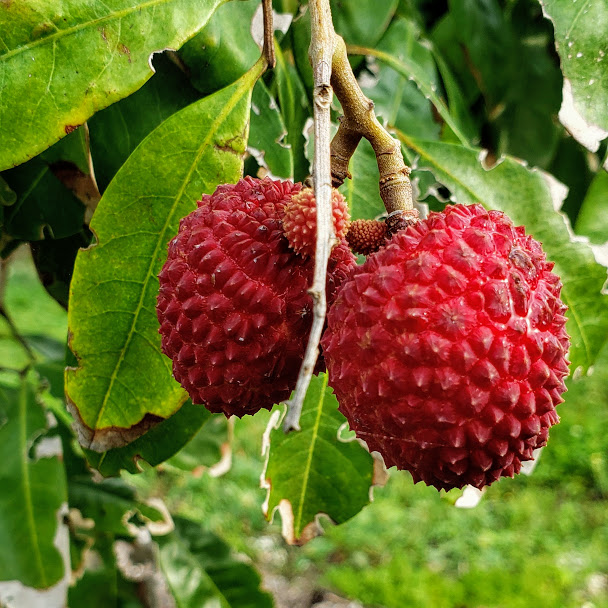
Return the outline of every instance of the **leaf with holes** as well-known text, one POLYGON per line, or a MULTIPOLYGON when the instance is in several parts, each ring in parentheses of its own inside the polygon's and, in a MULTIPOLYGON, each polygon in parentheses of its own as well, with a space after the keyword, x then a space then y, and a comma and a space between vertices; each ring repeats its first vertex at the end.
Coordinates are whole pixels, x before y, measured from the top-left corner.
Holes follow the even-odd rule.
POLYGON ((342 523, 355 515, 369 502, 370 488, 373 484, 373 457, 355 440, 345 440, 341 435, 341 428, 347 421, 339 411, 337 399, 327 384, 327 374, 313 377, 304 402, 300 423, 302 431, 285 434, 281 427, 281 410, 276 408, 268 425, 265 438, 265 448, 268 460, 263 477, 263 485, 269 491, 264 509, 267 517, 271 518, 275 510, 279 510, 282 519, 283 535, 289 544, 305 544, 317 534, 318 526, 316 519, 319 514, 324 514, 337 523, 342 523))
POLYGON ((566 217, 555 211, 554 204, 562 203, 556 195, 559 184, 539 171, 531 170, 513 158, 505 157, 489 171, 480 162, 481 150, 462 147, 458 145, 416 140, 400 133, 400 137, 406 146, 419 156, 418 166, 429 168, 440 182, 449 188, 455 201, 466 204, 481 202, 486 208, 504 211, 518 225, 524 225, 527 232, 541 242, 548 258, 556 263, 555 270, 563 282, 562 298, 567 307, 567 330, 571 337, 570 359, 573 371, 580 365, 585 371, 592 365, 608 335, 608 296, 602 293, 606 278, 606 268, 598 265, 588 244, 574 240, 566 217))
MULTIPOLYGON (((565 88, 572 97, 574 111, 581 115, 583 120, 604 131, 602 139, 606 137, 608 129, 608 115, 606 111, 608 104, 608 3, 600 1, 588 1, 540 0, 545 16, 553 22, 555 33, 555 45, 560 57, 562 71, 565 79, 565 88)), ((560 117, 564 123, 562 111, 560 117)))
POLYGON ((186 394, 171 376, 171 361, 161 353, 155 309, 158 286, 157 276, 166 257, 166 245, 177 231, 179 219, 193 210, 202 193, 212 193, 219 183, 234 182, 240 177, 247 139, 250 102, 253 87, 263 68, 261 60, 246 74, 232 85, 187 107, 166 120, 145 139, 122 167, 104 194, 91 224, 98 243, 78 253, 71 287, 68 322, 71 334, 70 346, 78 361, 78 367, 67 368, 66 393, 83 445, 98 452, 119 447, 138 437, 154 423, 173 414, 185 400, 186 394))
POLYGON ((0 581, 17 580, 29 587, 47 588, 56 583, 62 578, 64 571, 62 558, 54 543, 62 517, 59 512, 62 505, 67 502, 65 470, 60 459, 61 452, 50 442, 43 451, 47 426, 45 414, 37 400, 34 387, 23 377, 17 387, 0 387, 0 485, 3 489, 0 494, 0 581))
POLYGON ((0 28, 3 48, 0 52, 0 90, 13 101, 3 100, 0 105, 0 170, 25 162, 86 121, 92 114, 137 90, 153 73, 149 61, 151 53, 167 48, 178 48, 204 25, 223 0, 139 0, 112 0, 97 2, 24 0, 0 3, 0 28))
POLYGON ((204 435, 206 431, 206 423, 212 419, 212 414, 201 405, 193 405, 189 399, 176 413, 161 422, 142 436, 125 446, 112 449, 102 453, 89 450, 84 450, 88 463, 106 477, 116 476, 120 474, 121 470, 125 470, 133 474, 141 472, 140 461, 145 461, 151 466, 156 466, 178 454, 197 434, 204 435))

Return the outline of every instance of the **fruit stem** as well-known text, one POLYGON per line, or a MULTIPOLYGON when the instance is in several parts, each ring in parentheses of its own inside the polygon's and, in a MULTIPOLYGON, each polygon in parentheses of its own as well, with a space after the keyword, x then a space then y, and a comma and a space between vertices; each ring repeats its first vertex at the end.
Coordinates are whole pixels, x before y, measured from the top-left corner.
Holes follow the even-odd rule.
POLYGON ((264 33, 264 43, 262 52, 266 60, 267 67, 271 69, 275 67, 276 63, 276 59, 274 45, 274 38, 273 15, 272 0, 262 0, 264 33))
POLYGON ((313 282, 309 290, 313 303, 313 320, 306 350, 292 399, 287 402, 287 411, 283 425, 284 431, 300 430, 299 422, 303 403, 319 353, 319 344, 325 322, 326 310, 326 276, 329 257, 336 240, 332 222, 331 195, 332 190, 330 160, 330 109, 333 92, 331 85, 332 60, 336 37, 333 25, 329 0, 310 0, 309 7, 311 18, 311 43, 309 49, 309 58, 312 66, 314 83, 313 95, 315 152, 313 162, 313 181, 316 201, 317 233, 313 282))
POLYGON ((319 352, 319 344, 324 326, 327 306, 325 289, 327 266, 332 247, 336 244, 332 221, 331 189, 342 184, 349 175, 348 164, 362 137, 368 139, 374 149, 379 169, 379 190, 386 209, 397 227, 415 220, 417 213, 413 208, 409 169, 404 162, 399 142, 393 138, 375 117, 373 102, 363 94, 350 65, 344 40, 335 33, 329 0, 309 0, 308 7, 311 18, 311 40, 309 55, 313 73, 314 87, 313 92, 315 152, 313 162, 313 181, 316 201, 317 229, 313 283, 309 290, 313 301, 313 321, 306 350, 292 399, 288 401, 283 427, 285 432, 300 429, 299 422, 303 403, 319 352), (330 143, 330 110, 334 88, 344 112, 335 138, 330 143))
POLYGON ((404 163, 400 143, 388 133, 376 118, 373 103, 361 90, 348 60, 347 50, 343 38, 334 34, 334 48, 331 83, 342 106, 344 114, 331 145, 332 178, 335 187, 340 186, 348 175, 348 164, 362 136, 371 143, 375 153, 379 170, 380 194, 388 214, 401 211, 408 216, 413 209, 412 190, 409 178, 410 169, 404 163))

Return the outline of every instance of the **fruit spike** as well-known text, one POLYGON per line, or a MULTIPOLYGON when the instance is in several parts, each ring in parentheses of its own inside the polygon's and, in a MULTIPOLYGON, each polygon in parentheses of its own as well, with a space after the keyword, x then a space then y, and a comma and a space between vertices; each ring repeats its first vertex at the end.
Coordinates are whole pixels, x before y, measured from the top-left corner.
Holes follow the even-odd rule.
POLYGON ((387 228, 385 222, 376 220, 357 219, 350 223, 346 236, 346 240, 354 253, 367 256, 376 251, 384 244, 387 238, 387 228))
MULTIPOLYGON (((313 303, 307 290, 312 280, 314 261, 297 255, 290 249, 282 231, 281 223, 285 205, 300 188, 300 184, 247 177, 234 184, 220 185, 212 195, 204 195, 196 210, 181 220, 178 235, 169 243, 167 260, 159 275, 160 285, 157 307, 163 352, 172 359, 174 376, 188 392, 193 402, 203 404, 212 412, 223 412, 226 416, 252 414, 288 398, 295 385, 311 325, 313 303)), ((345 242, 341 242, 331 253, 327 281, 327 298, 332 301, 338 288, 354 265, 354 257, 345 242)))
MULTIPOLYGON (((286 206, 283 221, 283 228, 290 245, 295 252, 303 256, 314 256, 316 244, 316 201, 313 190, 308 187, 293 196, 286 206)), ((349 216, 348 205, 343 195, 337 189, 332 189, 332 213, 333 225, 336 238, 341 241, 344 237, 349 223, 349 216)))
POLYGON ((570 343, 565 328, 564 305, 559 298, 561 284, 538 243, 499 211, 485 211, 481 205, 454 205, 395 234, 387 244, 354 271, 342 287, 328 315, 328 326, 322 341, 331 386, 350 425, 371 450, 383 455, 386 465, 410 471, 414 479, 445 490, 470 484, 478 488, 519 472, 522 462, 533 458, 533 450, 546 444, 549 428, 560 420, 554 408, 562 401, 568 369, 566 354, 570 343))

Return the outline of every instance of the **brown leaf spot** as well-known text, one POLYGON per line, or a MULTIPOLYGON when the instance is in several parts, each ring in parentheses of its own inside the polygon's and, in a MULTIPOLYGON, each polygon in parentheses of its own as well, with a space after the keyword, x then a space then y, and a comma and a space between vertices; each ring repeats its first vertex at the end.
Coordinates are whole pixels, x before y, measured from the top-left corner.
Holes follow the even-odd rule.
POLYGON ((153 427, 164 420, 164 418, 148 413, 136 424, 130 427, 126 428, 117 427, 113 426, 100 429, 91 429, 83 420, 77 407, 68 396, 67 401, 67 408, 74 418, 74 426, 77 433, 80 444, 86 448, 98 452, 104 452, 110 449, 123 447, 144 434, 153 427))
POLYGON ((118 46, 119 53, 120 52, 128 56, 128 62, 131 63, 131 55, 130 50, 127 46, 122 43, 118 46))
POLYGON ((66 134, 69 134, 78 128, 81 125, 65 125, 64 129, 66 134))

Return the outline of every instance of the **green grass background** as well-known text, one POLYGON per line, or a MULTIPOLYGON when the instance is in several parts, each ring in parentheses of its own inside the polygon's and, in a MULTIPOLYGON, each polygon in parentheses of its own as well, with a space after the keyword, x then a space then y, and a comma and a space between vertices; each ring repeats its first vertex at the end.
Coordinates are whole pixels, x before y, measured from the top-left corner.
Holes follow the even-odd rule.
MULTIPOLYGON (((408 473, 393 471, 386 487, 374 490, 375 501, 347 523, 338 527, 327 524, 325 534, 302 548, 289 547, 281 540, 279 516, 272 525, 266 522, 260 509, 266 493, 258 487, 262 467, 261 436, 269 416, 268 411, 235 422, 232 469, 222 477, 199 476, 165 465, 136 476, 124 475, 146 496, 162 496, 172 512, 188 516, 225 538, 236 550, 249 556, 265 574, 281 576, 288 580, 305 579, 313 588, 328 589, 366 605, 390 608, 599 608, 608 607, 608 348, 604 349, 590 376, 571 383, 566 402, 559 407, 562 423, 552 430, 548 447, 543 452, 533 476, 502 480, 489 489, 476 509, 454 508, 454 497, 412 482, 408 473)), ((5 304, 23 335, 66 340, 66 314, 44 291, 39 283, 27 252, 22 249, 7 269, 5 304)), ((0 367, 17 367, 26 357, 11 340, 5 321, 0 319, 0 367)), ((41 353, 47 345, 39 338, 34 339, 41 353)))

